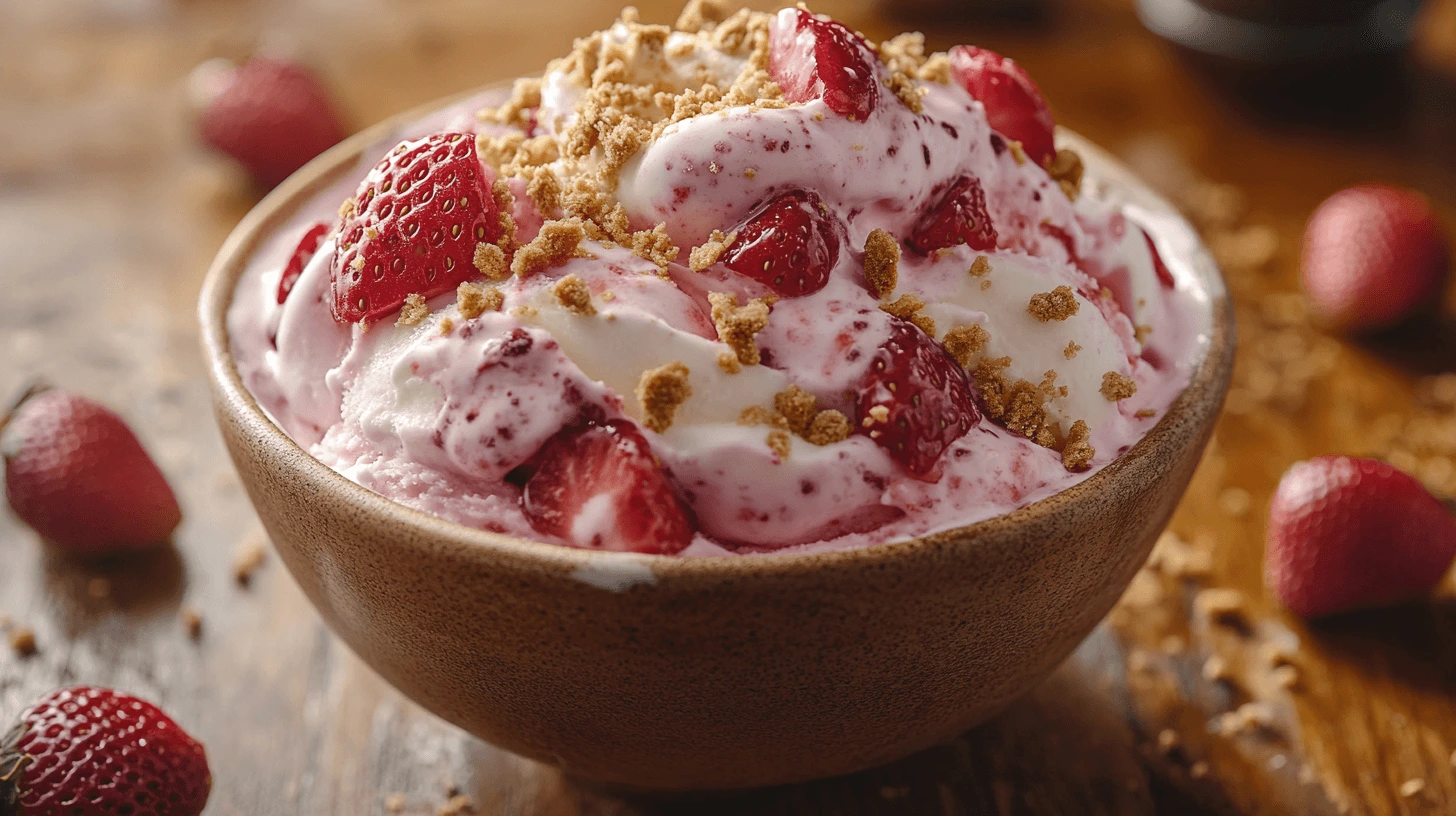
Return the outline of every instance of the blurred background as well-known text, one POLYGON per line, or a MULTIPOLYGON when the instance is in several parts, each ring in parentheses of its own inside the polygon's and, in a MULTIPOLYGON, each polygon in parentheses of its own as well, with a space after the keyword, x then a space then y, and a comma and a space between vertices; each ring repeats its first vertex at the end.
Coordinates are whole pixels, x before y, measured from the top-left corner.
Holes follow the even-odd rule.
MULTIPOLYGON (((1379 180, 1426 194, 1450 234, 1456 225, 1456 0, 911 0, 821 0, 811 5, 880 40, 906 29, 924 30, 931 50, 972 42, 1016 58, 1039 84, 1059 122, 1102 144, 1185 210, 1221 261, 1237 304, 1241 354, 1219 433, 1157 559, 1102 628, 1044 690, 951 746, 850 779, 708 804, 641 803, 576 788, 559 774, 471 740, 404 701, 333 640, 281 569, 265 567, 245 589, 235 579, 238 558, 255 558, 261 534, 215 433, 197 345, 194 302, 205 270, 230 230, 265 191, 197 136, 202 63, 268 54, 296 60, 314 71, 351 131, 455 92, 538 71, 577 36, 609 24, 620 8, 614 0, 0 0, 0 396, 38 375, 104 400, 131 421, 177 489, 187 515, 172 550, 124 565, 74 565, 46 556, 14 519, 0 513, 0 626, 24 625, 36 635, 35 655, 0 653, 0 722, 42 691, 77 679, 121 685, 161 701, 210 748, 218 781, 209 814, 428 812, 462 791, 480 813, 1456 813, 1456 611, 1448 601, 1312 628, 1284 616, 1262 588, 1263 514, 1279 476, 1293 461, 1328 452, 1383 456, 1447 495, 1456 494, 1456 346, 1451 305, 1388 332, 1351 340, 1318 329, 1298 291, 1303 225, 1319 202, 1345 186, 1379 180), (1208 586, 1242 591, 1250 624, 1235 638, 1198 618, 1189 599, 1208 586), (1270 705, 1269 726, 1257 739, 1233 739, 1212 726, 1251 701, 1270 705), (1298 694, 1269 682, 1275 662, 1251 657, 1272 646, 1297 651, 1305 682, 1298 694), (179 609, 206 621, 194 639, 176 623, 179 609), (1207 670, 1214 657, 1240 682, 1207 670)), ((643 20, 670 23, 681 8, 675 0, 639 2, 643 20)))

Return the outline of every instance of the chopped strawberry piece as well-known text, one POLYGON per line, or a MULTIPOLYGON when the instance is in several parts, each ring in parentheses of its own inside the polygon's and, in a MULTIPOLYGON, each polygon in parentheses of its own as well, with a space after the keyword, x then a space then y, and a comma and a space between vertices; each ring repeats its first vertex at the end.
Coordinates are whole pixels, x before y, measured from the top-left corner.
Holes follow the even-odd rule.
POLYGON ((399 144, 368 173, 355 197, 355 209, 343 218, 331 269, 332 315, 341 324, 385 317, 397 311, 409 294, 418 294, 426 298, 449 291, 479 275, 473 263, 478 243, 498 241, 502 230, 489 179, 476 154, 475 138, 468 134, 446 132, 399 144))
POLYGON ((1055 156, 1054 132, 1055 123, 1046 101, 1028 74, 1012 60, 992 51, 972 46, 956 46, 949 51, 952 75, 956 82, 984 105, 989 123, 993 129, 1009 139, 1021 142, 1025 155, 1044 168, 1055 156))
POLYGON ((163 543, 181 521, 181 511, 167 480, 122 419, 99 403, 62 390, 32 390, 0 425, 7 498, 15 513, 50 543, 63 550, 86 555, 144 548, 163 543))
POLYGON ((654 456, 648 442, 634 425, 623 420, 610 420, 600 424, 591 423, 568 428, 549 440, 537 455, 538 466, 524 486, 522 506, 534 529, 588 549, 673 554, 687 547, 695 533, 691 513, 677 495, 667 475, 654 456))
POLYGON ((893 317, 891 338, 880 348, 857 389, 857 433, 869 436, 916 478, 933 481, 932 475, 943 452, 981 420, 966 373, 941 346, 911 323, 893 317))
POLYGON ((811 294, 825 287, 838 257, 840 246, 837 228, 820 199, 813 192, 795 191, 780 196, 759 208, 738 228, 736 238, 723 255, 723 263, 732 270, 765 284, 784 297, 796 297, 811 294))
POLYGON ((198 68, 217 87, 200 118, 199 125, 203 141, 244 164, 260 187, 270 190, 310 160, 345 137, 345 129, 318 80, 302 65, 274 59, 256 58, 237 68, 229 67, 220 72, 210 63, 198 68))
POLYGON ((1377 330, 1396 324, 1435 300, 1445 283, 1451 267, 1451 247, 1440 218, 1424 195, 1415 191, 1387 185, 1363 185, 1342 190, 1323 202, 1311 217, 1304 236, 1300 281, 1311 310, 1324 324, 1339 330, 1356 332, 1377 330))
POLYGON ((28 816, 32 814, 66 814, 70 816, 197 816, 204 810, 213 784, 204 747, 157 707, 137 698, 104 688, 78 687, 50 692, 21 715, 17 728, 0 730, 0 813, 28 816))
POLYGON ((832 111, 856 121, 865 122, 874 109, 878 99, 878 84, 872 56, 860 37, 839 22, 796 8, 782 10, 775 18, 771 29, 769 73, 782 89, 786 100, 798 103, 821 97, 832 111))
POLYGON ((328 231, 328 225, 320 221, 305 231, 285 267, 278 288, 277 301, 280 305, 284 303, 303 272, 306 265, 313 257, 328 231))
POLYGON ((1384 462, 1341 456, 1323 456, 1292 466, 1283 476, 1270 506, 1266 537, 1266 583, 1283 604, 1302 617, 1313 617, 1416 598, 1428 594, 1440 583, 1456 556, 1456 525, 1446 507, 1416 479, 1384 462))
POLYGON ((1155 272, 1160 283, 1166 288, 1175 288, 1175 280, 1162 258, 1151 236, 1144 230, 1143 235, 1150 252, 1155 272))
POLYGON ((998 236, 987 211, 985 194, 979 181, 973 177, 963 176, 956 180, 938 202, 925 214, 912 232, 908 241, 910 246, 924 255, 939 249, 964 244, 975 250, 987 251, 996 249, 998 236))

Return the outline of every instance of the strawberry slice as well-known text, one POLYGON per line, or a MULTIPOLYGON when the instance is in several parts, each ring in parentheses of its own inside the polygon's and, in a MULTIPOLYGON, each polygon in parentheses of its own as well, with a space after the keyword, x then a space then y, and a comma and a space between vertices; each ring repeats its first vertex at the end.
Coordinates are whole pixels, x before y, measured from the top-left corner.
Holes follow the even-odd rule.
POLYGON ((968 176, 960 176, 950 187, 941 199, 922 218, 909 237, 908 244, 924 255, 939 249, 964 244, 975 250, 982 251, 994 250, 997 246, 998 236, 987 211, 985 194, 978 179, 968 176))
POLYGON ((799 103, 821 98, 831 110, 855 121, 865 122, 875 108, 878 98, 878 85, 871 55, 861 38, 841 23, 798 8, 780 10, 771 27, 769 70, 771 77, 780 85, 787 101, 799 103))
POLYGON ((476 154, 475 140, 470 134, 446 132, 399 144, 368 173, 357 191, 355 210, 343 217, 331 270, 333 318, 342 324, 383 317, 397 311, 409 294, 418 294, 426 298, 449 291, 479 275, 473 264, 478 243, 499 241, 501 227, 489 180, 476 154))
POLYGON ((523 487, 522 506, 534 529, 588 549, 664 554, 674 554, 687 547, 695 533, 691 513, 674 491, 667 475, 653 455, 648 442, 632 423, 611 419, 601 424, 589 423, 564 430, 548 441, 537 455, 538 467, 523 487))
POLYGON ((1044 168, 1055 156, 1054 133, 1055 123, 1045 99, 1029 75, 1015 62, 992 51, 972 46, 956 46, 949 51, 952 76, 969 94, 983 104, 991 127, 1008 139, 1019 141, 1026 155, 1044 168))
POLYGON ((285 267, 278 288, 277 301, 280 305, 284 303, 302 274, 305 267, 312 258, 328 232, 328 224, 319 222, 305 231, 285 267))
POLYGON ((868 371, 856 389, 857 409, 856 432, 870 437, 917 479, 935 481, 932 475, 943 452, 981 420, 966 373, 940 345, 909 322, 892 317, 892 336, 878 351, 868 371))
POLYGON ((838 257, 840 244, 836 226, 827 215, 828 211, 815 193, 795 190, 777 197, 758 209, 737 230, 737 237, 723 254, 723 263, 734 271, 763 283, 783 297, 796 297, 811 294, 825 287, 838 257))

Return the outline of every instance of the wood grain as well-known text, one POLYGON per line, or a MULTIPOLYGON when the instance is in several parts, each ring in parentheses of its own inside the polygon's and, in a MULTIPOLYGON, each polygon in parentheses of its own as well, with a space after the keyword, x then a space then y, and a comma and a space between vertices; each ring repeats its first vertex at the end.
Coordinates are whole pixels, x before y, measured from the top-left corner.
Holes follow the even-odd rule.
MULTIPOLYGON (((503 753, 435 720, 388 688, 332 637, 278 564, 266 563, 246 589, 231 574, 236 551, 261 535, 214 430, 196 344, 194 301, 204 268, 229 229, 256 199, 237 173, 193 141, 184 78, 198 61, 265 48, 291 52, 316 65, 357 125, 444 95, 528 71, 613 15, 611 4, 544 0, 531 4, 236 0, 17 0, 0 6, 0 394, 38 375, 104 399, 132 422, 177 487, 187 516, 172 548, 142 560, 87 566, 49 557, 12 516, 0 514, 0 611, 36 631, 41 651, 28 660, 0 651, 0 720, 48 688, 75 682, 114 684, 158 701, 207 744, 217 780, 209 814, 384 814, 390 793, 402 794, 409 813, 434 813, 456 789, 485 814, 922 814, 1445 813, 1456 809, 1451 752, 1456 746, 1456 603, 1446 600, 1308 627, 1282 614, 1261 589, 1262 514, 1279 475, 1291 461, 1327 451, 1386 454, 1446 490, 1456 489, 1452 382, 1431 377, 1456 366, 1450 324, 1437 321, 1359 345, 1322 335, 1307 322, 1294 295, 1299 229, 1313 205, 1340 186, 1376 178, 1413 185, 1430 194, 1449 221, 1456 203, 1455 1, 1431 3, 1419 53, 1426 66, 1366 106, 1252 106, 1138 28, 1127 0, 1069 0, 1034 27, 940 22, 929 31, 934 47, 971 40, 1014 55, 1036 76, 1063 122, 1105 145, 1190 209, 1225 263, 1240 312, 1241 356, 1227 415, 1164 545, 1112 617, 1046 685, 988 725, 907 761, 849 778, 722 799, 641 801, 584 789, 552 770, 503 753), (1196 593, 1211 586, 1242 591, 1247 621, 1232 626, 1201 613, 1196 593), (1214 732, 1222 716, 1249 702, 1267 704, 1268 725, 1233 737, 1214 732), (202 613, 202 637, 192 641, 178 615, 184 604, 202 613), (1204 679, 1208 657, 1219 656, 1232 681, 1204 679), (1295 688, 1280 686, 1283 662, 1297 666, 1295 688)), ((903 27, 847 0, 814 4, 879 38, 903 27)), ((645 19, 671 20, 675 2, 641 3, 645 19)))

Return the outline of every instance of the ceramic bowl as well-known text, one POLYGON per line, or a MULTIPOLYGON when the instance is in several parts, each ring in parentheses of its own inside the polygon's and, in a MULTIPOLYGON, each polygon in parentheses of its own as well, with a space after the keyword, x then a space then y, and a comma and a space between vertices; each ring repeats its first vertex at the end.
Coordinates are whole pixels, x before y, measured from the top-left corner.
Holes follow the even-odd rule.
POLYGON ((1042 681, 1108 612, 1149 552, 1181 497, 1208 440, 1227 387, 1233 356, 1231 311, 1218 271, 1192 230, 1171 208, 1096 147, 1067 132, 1059 137, 1083 153, 1089 179, 1141 209, 1175 264, 1209 294, 1212 332, 1190 384, 1159 423, 1127 453, 1079 485, 1003 517, 922 538, 850 551, 709 558, 683 558, 586 551, 483 532, 406 508, 360 487, 314 459, 273 424, 246 390, 231 358, 225 318, 238 280, 255 249, 314 193, 354 172, 361 153, 388 132, 389 123, 336 146, 279 187, 242 221, 216 257, 200 298, 202 329, 219 426, 247 491, 284 563, 333 631, 390 683, 432 712, 489 742, 595 782, 624 788, 663 791, 747 788, 844 774, 896 759, 963 733, 1042 681))

